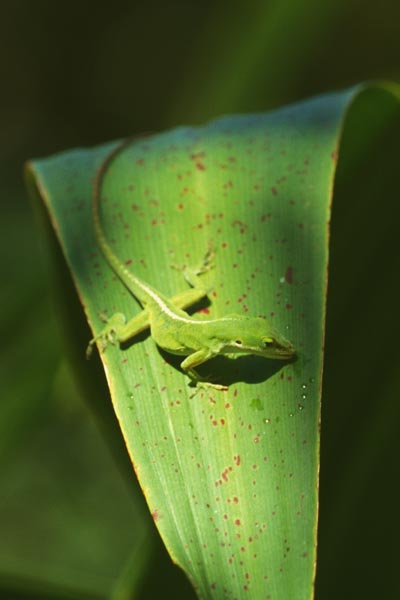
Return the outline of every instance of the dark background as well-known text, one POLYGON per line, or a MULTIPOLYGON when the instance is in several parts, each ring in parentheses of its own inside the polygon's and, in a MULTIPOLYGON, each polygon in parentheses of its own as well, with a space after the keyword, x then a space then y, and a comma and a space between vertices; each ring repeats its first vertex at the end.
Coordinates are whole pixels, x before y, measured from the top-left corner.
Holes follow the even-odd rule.
MULTIPOLYGON (((23 163, 30 158, 45 156, 68 148, 91 145, 142 132, 157 131, 185 123, 200 123, 224 113, 259 111, 366 80, 385 79, 400 81, 400 4, 397 0, 369 1, 353 0, 187 1, 71 2, 9 0, 1 3, 0 12, 0 298, 0 373, 2 392, 0 420, 0 489, 10 489, 9 472, 18 472, 26 482, 27 455, 31 453, 40 428, 46 430, 49 406, 67 405, 74 394, 70 373, 59 375, 64 348, 49 300, 51 283, 40 243, 40 236, 24 186, 23 163)), ((395 505, 399 498, 397 483, 388 477, 398 474, 397 456, 389 442, 397 437, 398 410, 393 410, 393 393, 383 416, 368 409, 368 392, 379 396, 378 382, 395 378, 398 391, 398 353, 390 346, 391 369, 377 372, 363 389, 365 404, 350 414, 344 403, 353 400, 345 397, 339 408, 326 408, 322 442, 321 534, 320 576, 317 598, 396 597, 395 557, 399 555, 393 539, 395 505), (363 462, 364 450, 353 450, 360 433, 369 440, 365 447, 385 448, 385 452, 366 452, 373 474, 372 481, 363 462), (346 469, 348 454, 357 468, 358 495, 348 504, 345 497, 351 493, 352 475, 346 469), (375 424, 381 418, 373 436, 368 438, 368 423, 375 424), (345 525, 337 530, 334 515, 340 515, 345 525), (356 414, 363 415, 361 428, 356 414)), ((35 507, 44 504, 41 496, 34 502, 30 490, 19 484, 18 512, 8 518, 12 540, 20 540, 20 577, 9 576, 5 538, 0 534, 0 598, 45 597, 44 593, 26 591, 32 578, 24 552, 35 534, 27 530, 25 522, 36 519, 35 507), (27 507, 20 499, 28 496, 32 502, 27 507)), ((325 371, 330 386, 338 385, 343 372, 340 353, 347 333, 336 339, 331 331, 340 329, 336 315, 331 319, 328 307, 328 356, 334 356, 338 368, 325 371)), ((340 235, 334 239, 333 255, 340 258, 332 272, 332 288, 343 287, 338 271, 353 251, 349 245, 343 255, 340 235)), ((376 342, 379 326, 363 348, 353 348, 353 356, 374 351, 383 356, 386 349, 376 342)), ((387 163, 378 166, 385 174, 387 196, 399 198, 396 177, 388 178, 387 163)), ((340 227, 351 218, 357 225, 351 234, 344 227, 343 240, 358 236, 361 226, 354 214, 342 220, 338 210, 337 223, 340 227)), ((344 310, 348 320, 361 309, 357 289, 344 310)), ((374 225, 365 225, 362 244, 374 237, 374 225)), ((395 295, 385 297, 387 310, 396 314, 395 295)), ((335 395, 327 391, 326 405, 337 407, 335 395)), ((363 291, 377 288, 367 275, 363 291)), ((58 591, 49 597, 84 597, 58 591)), ((369 171, 360 164, 356 175, 362 179, 369 171)), ((387 239, 385 221, 379 225, 381 239, 387 239)), ((398 212, 388 208, 392 222, 398 222, 398 212)), ((388 246, 392 257, 398 250, 395 243, 388 246)), ((398 153, 395 139, 391 139, 393 151, 398 153)), ((356 193, 365 195, 367 190, 361 186, 356 193)), ((394 274, 384 270, 385 281, 394 274)), ((361 253, 353 269, 364 260, 361 253)), ((380 253, 376 261, 385 262, 380 253)))
MULTIPOLYGON (((375 78, 399 79, 400 63, 399 25, 400 9, 396 0, 378 3, 359 0, 283 0, 236 2, 201 0, 124 2, 119 0, 109 3, 82 1, 63 2, 15 0, 2 2, 0 16, 0 149, 2 188, 14 192, 21 183, 21 165, 29 157, 44 156, 69 147, 95 144, 136 132, 155 131, 187 122, 201 122, 226 112, 263 110, 301 98, 375 78)), ((11 196, 6 194, 4 201, 12 203, 11 196)))

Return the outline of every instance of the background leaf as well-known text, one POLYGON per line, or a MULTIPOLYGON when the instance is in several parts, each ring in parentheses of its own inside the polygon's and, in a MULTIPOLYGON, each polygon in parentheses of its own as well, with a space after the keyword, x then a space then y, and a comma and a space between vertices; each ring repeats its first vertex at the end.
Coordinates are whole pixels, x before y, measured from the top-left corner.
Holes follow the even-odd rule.
POLYGON ((398 524, 396 509, 399 498, 399 489, 391 474, 400 450, 397 428, 400 419, 398 358, 399 352, 397 340, 400 333, 400 321, 397 315, 398 279, 400 256, 396 244, 400 213, 396 191, 398 176, 400 120, 398 87, 392 87, 392 94, 373 89, 357 98, 351 108, 345 123, 335 186, 333 209, 324 384, 323 389, 321 479, 317 598, 356 597, 361 593, 370 599, 385 589, 396 595, 400 592, 400 586, 395 567, 398 524), (341 574, 340 578, 332 577, 332 569, 341 574))

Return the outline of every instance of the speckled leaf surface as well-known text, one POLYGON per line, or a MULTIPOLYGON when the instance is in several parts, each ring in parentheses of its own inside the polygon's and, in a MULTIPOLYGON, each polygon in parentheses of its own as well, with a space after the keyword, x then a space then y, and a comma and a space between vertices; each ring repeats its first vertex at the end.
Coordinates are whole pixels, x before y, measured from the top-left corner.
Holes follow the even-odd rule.
MULTIPOLYGON (((341 128, 347 108, 361 88, 355 88, 263 114, 225 117, 202 127, 183 127, 134 141, 116 157, 104 179, 102 217, 106 234, 119 258, 137 274, 170 297, 187 287, 181 273, 170 265, 197 265, 211 242, 215 250, 215 267, 203 276, 210 288, 209 301, 199 308, 211 316, 241 313, 266 316, 294 343, 298 356, 291 362, 269 361, 261 358, 217 359, 205 365, 203 371, 229 386, 228 391, 201 390, 194 394, 176 359, 158 349, 148 334, 121 348, 109 346, 102 356, 113 403, 130 455, 158 529, 174 561, 184 569, 201 598, 299 600, 312 598, 315 575, 320 398, 327 275, 329 211, 341 128)), ((129 317, 139 313, 141 307, 114 275, 97 248, 91 221, 92 182, 102 161, 116 144, 110 144, 92 149, 74 150, 30 164, 30 175, 48 209, 92 329, 96 334, 102 326, 98 313, 124 312, 129 317)))

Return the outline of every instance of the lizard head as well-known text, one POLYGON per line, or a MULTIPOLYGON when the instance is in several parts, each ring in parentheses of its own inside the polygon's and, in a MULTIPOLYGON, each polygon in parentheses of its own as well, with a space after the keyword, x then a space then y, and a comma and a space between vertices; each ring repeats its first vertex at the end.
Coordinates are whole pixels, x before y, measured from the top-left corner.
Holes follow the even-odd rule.
POLYGON ((237 316, 237 319, 232 318, 229 327, 229 338, 225 337, 224 349, 224 353, 232 353, 251 354, 258 355, 273 359, 287 359, 292 358, 295 354, 295 350, 292 344, 277 331, 266 319, 259 317, 254 318, 250 317, 237 316))

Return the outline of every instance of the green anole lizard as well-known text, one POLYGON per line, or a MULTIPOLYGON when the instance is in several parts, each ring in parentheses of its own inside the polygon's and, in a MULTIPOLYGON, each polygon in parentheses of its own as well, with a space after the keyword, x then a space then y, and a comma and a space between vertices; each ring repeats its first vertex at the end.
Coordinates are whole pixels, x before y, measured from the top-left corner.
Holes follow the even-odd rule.
MULTIPOLYGON (((202 285, 198 275, 210 267, 208 255, 202 268, 186 276, 192 287, 170 299, 141 279, 125 266, 114 252, 106 238, 101 222, 100 211, 101 188, 105 173, 118 153, 128 145, 129 141, 116 147, 106 158, 100 167, 94 185, 92 204, 92 214, 95 239, 107 262, 124 285, 143 307, 144 311, 127 322, 123 314, 117 313, 112 316, 97 336, 90 341, 87 352, 88 356, 97 340, 102 351, 108 344, 122 343, 130 339, 149 327, 153 338, 158 346, 172 354, 186 356, 181 365, 182 370, 196 383, 202 381, 196 370, 198 366, 212 358, 221 355, 230 356, 242 354, 257 355, 272 359, 290 359, 295 353, 293 346, 264 318, 233 314, 220 318, 197 318, 186 313, 183 309, 197 302, 207 295, 207 291, 202 285)), ((203 384, 220 389, 227 387, 204 380, 203 384)))

